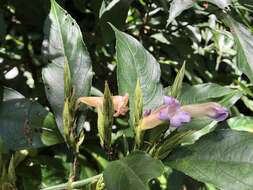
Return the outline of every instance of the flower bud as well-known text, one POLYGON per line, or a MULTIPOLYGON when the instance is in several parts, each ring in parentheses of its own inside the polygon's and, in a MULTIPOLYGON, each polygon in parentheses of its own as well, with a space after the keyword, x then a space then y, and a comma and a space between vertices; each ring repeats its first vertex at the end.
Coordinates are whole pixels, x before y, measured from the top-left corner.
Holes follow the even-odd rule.
POLYGON ((214 102, 210 102, 208 103, 197 104, 182 106, 182 108, 181 109, 186 112, 187 112, 193 117, 208 117, 215 120, 220 121, 221 121, 225 120, 228 116, 229 114, 227 109, 223 107, 219 104, 214 102))

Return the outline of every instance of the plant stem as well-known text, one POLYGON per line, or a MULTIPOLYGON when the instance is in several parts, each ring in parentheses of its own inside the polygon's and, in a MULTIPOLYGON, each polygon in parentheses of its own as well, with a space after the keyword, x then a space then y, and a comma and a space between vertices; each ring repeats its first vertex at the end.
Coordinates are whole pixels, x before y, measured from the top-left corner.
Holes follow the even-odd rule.
MULTIPOLYGON (((76 181, 71 184, 71 187, 74 188, 78 188, 90 183, 93 183, 99 180, 99 179, 102 175, 103 174, 98 174, 98 175, 82 180, 76 181)), ((67 188, 68 184, 69 183, 63 183, 65 184, 61 184, 49 187, 42 189, 40 190, 63 190, 67 188)))

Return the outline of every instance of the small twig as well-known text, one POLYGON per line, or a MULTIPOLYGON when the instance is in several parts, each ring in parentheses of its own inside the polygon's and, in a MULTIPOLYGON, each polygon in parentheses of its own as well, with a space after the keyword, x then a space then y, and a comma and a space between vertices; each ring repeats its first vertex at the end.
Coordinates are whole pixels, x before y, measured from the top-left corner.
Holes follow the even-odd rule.
MULTIPOLYGON (((79 188, 84 186, 85 185, 96 182, 99 180, 102 175, 103 174, 98 174, 98 175, 82 180, 76 181, 71 184, 71 187, 74 188, 79 188)), ((68 184, 69 183, 63 183, 65 184, 61 184, 49 187, 42 189, 40 190, 63 190, 67 188, 68 184)))

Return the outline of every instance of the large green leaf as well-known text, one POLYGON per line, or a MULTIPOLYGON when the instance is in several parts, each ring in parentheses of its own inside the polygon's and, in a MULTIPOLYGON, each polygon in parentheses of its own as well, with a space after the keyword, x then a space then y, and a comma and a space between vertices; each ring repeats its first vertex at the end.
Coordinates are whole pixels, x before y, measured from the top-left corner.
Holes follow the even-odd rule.
POLYGON ((116 29, 117 28, 113 27, 116 37, 117 68, 117 78, 119 93, 122 95, 128 92, 130 100, 130 112, 131 122, 133 117, 134 111, 134 100, 136 83, 139 78, 143 99, 144 111, 149 109, 153 110, 162 104, 163 98, 163 89, 160 83, 160 75, 161 73, 159 63, 155 59, 136 39, 129 35, 116 29))
MULTIPOLYGON (((56 0, 51 0, 51 8, 44 27, 45 39, 44 39, 42 51, 47 62, 48 62, 47 66, 43 70, 43 79, 45 84, 46 94, 54 113, 56 117, 57 124, 61 132, 63 133, 63 124, 62 117, 64 98, 64 77, 63 70, 64 62, 67 61, 71 72, 72 84, 74 88, 75 98, 88 95, 90 91, 91 86, 92 74, 92 69, 90 57, 82 38, 82 34, 79 27, 73 18, 62 8, 54 1, 56 0)), ((84 120, 79 124, 83 124, 84 120)))
POLYGON ((237 116, 239 117, 234 117, 229 119, 227 122, 230 128, 234 130, 242 131, 253 132, 253 117, 245 116, 237 116))
POLYGON ((39 104, 28 100, 23 98, 24 99, 15 99, 7 100, 1 103, 0 110, 0 124, 1 122, 0 131, 0 138, 3 144, 4 150, 17 150, 31 148, 35 148, 52 145, 61 142, 62 140, 59 135, 53 115, 47 111, 39 104))
POLYGON ((243 73, 247 75, 251 82, 253 82, 253 36, 250 30, 248 29, 242 24, 236 21, 232 18, 228 16, 226 20, 227 20, 235 39, 237 51, 237 66, 243 73))
MULTIPOLYGON (((169 12, 169 16, 168 23, 170 23, 185 10, 186 10, 192 7, 196 1, 190 0, 173 0, 171 3, 171 4, 169 12)), ((209 2, 216 5, 217 6, 222 9, 224 9, 230 5, 231 4, 231 0, 201 0, 199 1, 204 1, 209 2)))
POLYGON ((253 159, 252 161, 253 153, 253 134, 245 132, 241 132, 229 130, 219 130, 200 139, 196 144, 179 149, 170 155, 164 162, 171 167, 183 172, 188 175, 202 182, 205 182, 213 184, 223 190, 253 190, 253 159))
POLYGON ((206 84, 201 84, 192 86, 188 85, 183 86, 182 93, 180 97, 180 100, 182 104, 189 104, 200 103, 205 102, 211 99, 222 97, 229 94, 233 91, 229 88, 213 83, 204 83, 206 84))
POLYGON ((145 153, 140 151, 136 151, 131 154, 122 160, 114 161, 108 164, 108 165, 104 172, 104 178, 107 189, 114 190, 136 190, 134 189, 148 190, 148 182, 152 179, 158 177, 162 174, 164 170, 162 162, 154 159, 145 153))

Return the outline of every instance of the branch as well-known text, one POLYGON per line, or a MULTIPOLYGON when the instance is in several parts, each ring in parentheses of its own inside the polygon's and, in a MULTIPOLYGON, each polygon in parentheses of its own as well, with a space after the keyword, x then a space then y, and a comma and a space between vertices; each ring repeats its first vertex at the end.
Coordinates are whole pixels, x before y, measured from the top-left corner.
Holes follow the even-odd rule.
MULTIPOLYGON (((77 188, 81 187, 90 183, 93 183, 99 180, 100 177, 102 177, 102 174, 98 174, 98 175, 82 180, 76 181, 71 184, 72 189, 73 188, 77 188)), ((49 187, 42 189, 40 190, 63 190, 67 188, 68 184, 69 183, 65 183, 63 184, 57 185, 49 187)))

